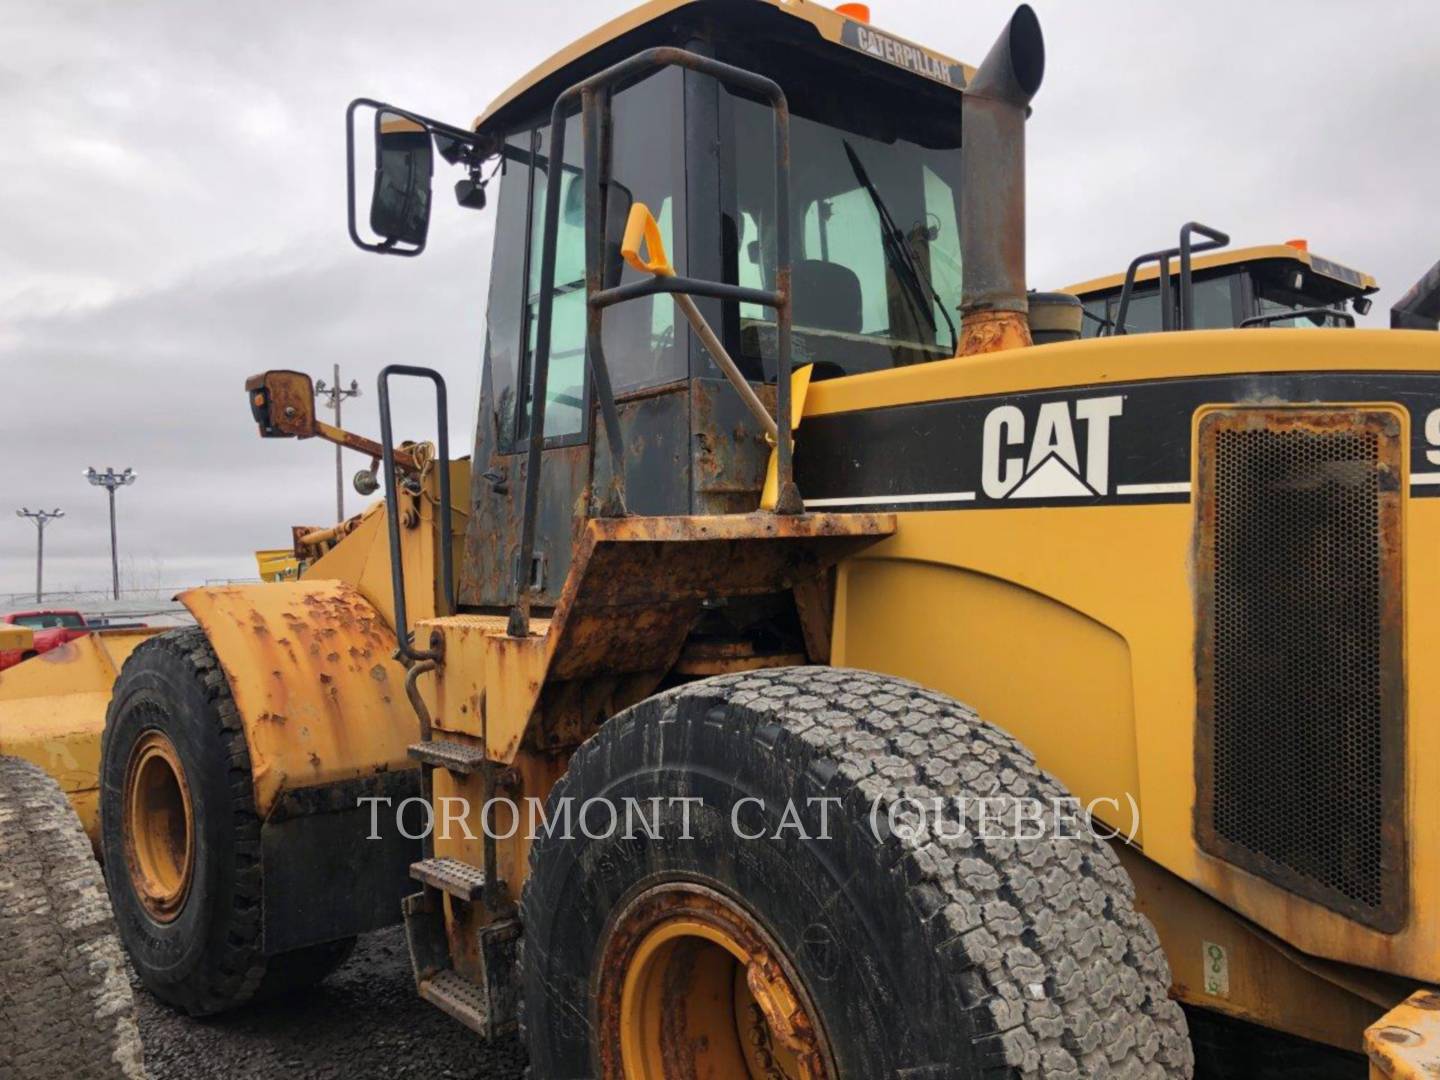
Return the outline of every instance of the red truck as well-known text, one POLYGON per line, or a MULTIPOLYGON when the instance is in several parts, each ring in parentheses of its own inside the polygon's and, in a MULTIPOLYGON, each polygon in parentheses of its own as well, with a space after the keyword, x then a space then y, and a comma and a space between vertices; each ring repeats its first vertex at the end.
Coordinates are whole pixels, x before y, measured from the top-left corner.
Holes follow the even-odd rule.
POLYGON ((26 650, 15 649, 0 651, 0 671, 12 666, 34 655, 46 652, 74 639, 88 634, 93 629, 79 611, 51 609, 13 612, 0 616, 0 621, 9 624, 27 627, 33 630, 33 644, 26 650))

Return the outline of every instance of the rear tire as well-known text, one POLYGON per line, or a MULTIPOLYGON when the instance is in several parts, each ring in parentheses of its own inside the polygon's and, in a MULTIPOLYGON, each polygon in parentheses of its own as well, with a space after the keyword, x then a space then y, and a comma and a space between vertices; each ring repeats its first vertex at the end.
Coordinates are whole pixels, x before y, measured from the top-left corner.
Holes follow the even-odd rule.
MULTIPOLYGON (((632 972, 610 962, 630 912, 672 889, 708 890, 745 915, 779 951, 821 1032, 829 1077, 993 1078, 1188 1077, 1194 1066, 1183 1013, 1167 996, 1170 974, 1153 928, 1133 907, 1133 887, 1110 847, 1087 831, 1065 841, 965 838, 933 835, 886 827, 887 810, 899 799, 1034 798, 1049 806, 1067 794, 1018 744, 952 699, 898 679, 843 669, 794 668, 709 679, 660 695, 617 715, 578 751, 547 804, 547 820, 557 822, 567 798, 574 814, 590 799, 662 801, 657 840, 640 828, 591 839, 576 826, 571 839, 541 834, 531 849, 531 872, 523 892, 522 1016, 537 1077, 618 1076, 620 1053, 611 1002, 630 1000, 648 977, 637 961, 632 972), (787 802, 795 803, 806 834, 780 827, 787 802), (810 799, 831 799, 828 831, 810 799), (692 798, 688 841, 677 798, 692 798), (764 829, 765 840, 738 838, 732 820, 751 833, 764 829)), ((713 1053, 697 1031, 723 1031, 723 1023, 675 1014, 681 980, 716 960, 700 946, 661 979, 654 1003, 625 1015, 645 1017, 668 1053, 713 1053)), ((708 999, 691 992, 691 1013, 708 999)))
POLYGON ((56 784, 38 767, 16 758, 0 757, 0 1053, 5 1077, 26 1080, 66 1076, 90 1078, 144 1078, 143 1057, 134 1004, 101 875, 77 816, 56 784))
POLYGON ((113 692, 102 743, 101 770, 101 837, 110 894, 122 940, 144 985, 160 999, 192 1015, 212 1014, 318 982, 342 963, 353 949, 354 937, 267 957, 263 948, 261 824, 255 811, 250 761, 243 728, 226 676, 202 629, 195 627, 166 632, 143 643, 128 658, 113 692), (173 761, 171 783, 156 786, 184 791, 183 799, 172 796, 177 817, 183 804, 188 841, 182 842, 177 828, 171 847, 186 850, 157 876, 175 887, 149 886, 138 866, 165 859, 165 843, 149 841, 158 854, 142 860, 129 806, 136 756, 156 747, 160 758, 173 761))

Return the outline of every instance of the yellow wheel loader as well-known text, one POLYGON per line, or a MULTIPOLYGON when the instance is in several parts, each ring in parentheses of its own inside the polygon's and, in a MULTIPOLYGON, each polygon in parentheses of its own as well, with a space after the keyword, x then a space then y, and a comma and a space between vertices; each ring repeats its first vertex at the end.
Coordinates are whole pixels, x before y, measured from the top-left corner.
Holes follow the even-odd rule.
MULTIPOLYGON (((542 63, 467 127, 364 98, 350 106, 350 234, 363 249, 413 257, 425 248, 436 156, 462 170, 457 200, 496 214, 479 420, 469 466, 448 460, 443 378, 419 365, 391 365, 379 384, 383 505, 299 581, 186 594, 200 628, 137 648, 111 703, 100 787, 110 862, 138 864, 109 878, 122 935, 146 984, 187 1007, 213 1008, 325 963, 393 897, 392 866, 416 844, 403 910, 419 993, 485 1038, 521 1029, 537 1077, 1103 1077, 1208 1075, 1423 1076, 1435 1068, 1440 947, 1436 679, 1420 658, 1440 632, 1422 598, 1440 585, 1430 551, 1440 508, 1440 336, 1413 331, 1136 334, 1036 346, 1026 317, 1024 123, 1045 67, 1038 20, 1023 6, 977 68, 806 0, 651 0, 542 63), (387 385, 404 376, 432 382, 442 427, 434 450, 394 445, 387 385), (370 193, 355 169, 362 126, 375 140, 370 193)), ((317 422, 308 378, 270 371, 246 384, 262 435, 350 439, 317 422)), ((1418 326, 1440 298, 1435 285, 1410 297, 1418 326)), ((1182 254, 1181 302, 1193 311, 1191 250, 1182 254)))

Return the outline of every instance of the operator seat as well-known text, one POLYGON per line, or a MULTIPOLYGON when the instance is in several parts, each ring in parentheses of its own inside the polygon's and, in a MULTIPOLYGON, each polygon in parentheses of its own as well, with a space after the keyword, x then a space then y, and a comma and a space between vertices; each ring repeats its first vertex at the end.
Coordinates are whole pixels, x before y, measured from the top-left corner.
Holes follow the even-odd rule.
POLYGON ((792 273, 793 310, 792 321, 794 326, 848 333, 859 333, 862 328, 862 295, 859 277, 849 268, 837 263, 820 260, 807 259, 795 262, 792 273))

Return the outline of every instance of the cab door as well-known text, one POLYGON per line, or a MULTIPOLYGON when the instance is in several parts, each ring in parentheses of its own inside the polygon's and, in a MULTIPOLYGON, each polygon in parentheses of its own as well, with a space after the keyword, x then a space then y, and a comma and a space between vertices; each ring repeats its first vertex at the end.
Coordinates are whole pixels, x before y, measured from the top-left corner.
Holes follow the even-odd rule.
MULTIPOLYGON (((494 607, 511 604, 523 516, 540 299, 543 228, 549 167, 548 125, 537 126, 507 140, 490 289, 486 352, 472 481, 472 513, 461 576, 461 604, 494 607)), ((548 371, 534 555, 526 572, 533 604, 544 609, 559 601, 574 546, 592 511, 592 487, 608 478, 609 454, 597 425, 586 351, 585 237, 583 145, 578 117, 567 123, 565 159, 561 168, 548 371)), ((688 509, 688 459, 676 467, 689 442, 688 397, 685 393, 687 336, 678 328, 671 298, 658 295, 609 308, 604 325, 605 353, 627 443, 627 481, 631 508, 643 513, 684 512, 688 509)), ((671 259, 683 267, 683 238, 674 222, 683 220, 683 72, 670 68, 615 94, 612 115, 612 179, 606 190, 607 286, 639 277, 619 261, 619 242, 631 204, 641 200, 657 215, 671 259)))

